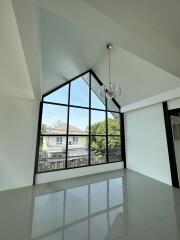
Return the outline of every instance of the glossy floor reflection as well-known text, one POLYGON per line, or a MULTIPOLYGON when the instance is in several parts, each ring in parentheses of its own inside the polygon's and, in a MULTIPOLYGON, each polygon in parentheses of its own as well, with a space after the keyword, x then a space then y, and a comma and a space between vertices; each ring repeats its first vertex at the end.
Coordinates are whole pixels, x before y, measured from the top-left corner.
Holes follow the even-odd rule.
POLYGON ((116 171, 97 175, 61 182, 57 182, 17 190, 0 192, 0 239, 5 240, 17 239, 18 240, 116 240, 133 240, 140 239, 153 240, 166 239, 176 240, 180 239, 180 191, 169 186, 133 172, 129 171, 116 171))
POLYGON ((53 239, 51 240, 68 239, 106 239, 111 227, 119 218, 123 218, 123 196, 122 177, 105 180, 98 182, 68 189, 35 197, 34 208, 34 212, 32 232, 32 238, 35 239, 53 239))

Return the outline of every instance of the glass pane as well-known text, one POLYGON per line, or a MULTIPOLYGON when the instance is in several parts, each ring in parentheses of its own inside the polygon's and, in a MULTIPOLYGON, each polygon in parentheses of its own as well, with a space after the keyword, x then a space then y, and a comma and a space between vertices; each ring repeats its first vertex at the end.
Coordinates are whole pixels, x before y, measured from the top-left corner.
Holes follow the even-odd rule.
POLYGON ((98 90, 99 90, 101 86, 100 85, 95 78, 91 75, 91 90, 92 88, 91 93, 91 107, 94 108, 101 109, 105 109, 105 97, 103 97, 98 94, 98 90))
POLYGON ((91 139, 91 165, 99 164, 107 162, 106 161, 106 137, 98 136, 92 136, 91 139))
POLYGON ((50 104, 43 104, 42 124, 41 127, 41 133, 52 134, 66 134, 67 132, 67 107, 50 104))
POLYGON ((109 112, 108 113, 108 135, 120 135, 120 115, 119 113, 109 112))
POLYGON ((179 141, 180 139, 180 116, 178 113, 177 116, 172 115, 170 116, 171 120, 172 129, 173 133, 174 141, 179 141))
POLYGON ((117 107, 119 106, 116 106, 116 105, 112 100, 107 98, 107 107, 109 111, 115 111, 119 112, 121 110, 117 107))
POLYGON ((89 74, 82 77, 81 77, 71 82, 70 100, 70 104, 73 105, 80 106, 89 107, 89 82, 87 77, 89 74))
POLYGON ((105 122, 106 115, 105 111, 100 111, 92 110, 91 113, 91 134, 94 135, 106 135, 106 120, 105 122))
POLYGON ((108 154, 109 162, 112 162, 121 161, 121 151, 120 136, 109 136, 108 139, 108 154))
POLYGON ((66 146, 66 136, 48 136, 42 137, 41 135, 40 142, 39 157, 38 168, 38 172, 51 171, 51 170, 64 169, 65 167, 66 146))
POLYGON ((68 168, 72 168, 77 167, 84 166, 88 165, 88 156, 89 150, 88 152, 89 142, 89 137, 81 136, 69 136, 68 139, 68 162, 67 164, 68 168))
POLYGON ((173 139, 175 154, 176 159, 177 163, 177 167, 179 180, 180 182, 180 113, 176 113, 176 117, 175 115, 170 115, 172 129, 173 135, 173 139))
POLYGON ((95 93, 91 90, 91 108, 104 109, 105 111, 105 106, 95 93))
POLYGON ((89 110, 85 109, 83 109, 71 107, 70 109, 69 124, 69 134, 73 134, 77 135, 82 134, 88 134, 89 130, 89 110))
POLYGON ((68 98, 69 84, 65 85, 64 87, 60 88, 52 93, 48 95, 46 97, 45 96, 43 100, 45 101, 57 103, 68 104, 68 98))

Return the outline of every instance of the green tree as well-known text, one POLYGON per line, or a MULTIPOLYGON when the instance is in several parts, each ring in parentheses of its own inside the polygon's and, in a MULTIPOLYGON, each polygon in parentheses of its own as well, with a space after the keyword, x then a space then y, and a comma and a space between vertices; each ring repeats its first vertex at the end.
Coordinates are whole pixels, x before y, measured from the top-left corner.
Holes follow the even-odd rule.
POLYGON ((108 118, 108 135, 119 135, 120 133, 120 123, 119 119, 116 119, 108 118))
MULTIPOLYGON (((46 124, 42 124, 41 127, 41 134, 46 133, 47 128, 46 124)), ((44 137, 40 136, 40 150, 42 150, 43 144, 43 138, 44 137)))
POLYGON ((46 124, 42 124, 41 129, 41 134, 46 133, 47 128, 46 124))
MULTIPOLYGON (((98 155, 104 156, 106 151, 106 139, 105 137, 97 136, 92 136, 91 141, 92 139, 92 149, 95 154, 98 155)), ((120 133, 120 124, 119 119, 113 119, 109 118, 108 121, 108 135, 119 135, 120 133)), ((96 123, 91 126, 91 131, 92 135, 106 135, 105 121, 101 121, 101 122, 96 123)), ((113 137, 109 136, 108 139, 108 143, 109 151, 113 152, 120 144, 120 137, 113 137)))

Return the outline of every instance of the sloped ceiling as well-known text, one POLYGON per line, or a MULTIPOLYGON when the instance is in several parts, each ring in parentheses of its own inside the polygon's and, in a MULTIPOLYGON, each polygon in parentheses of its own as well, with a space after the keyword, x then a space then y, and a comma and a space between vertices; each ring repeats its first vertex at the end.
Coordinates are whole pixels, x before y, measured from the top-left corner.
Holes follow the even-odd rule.
POLYGON ((93 67, 96 63, 97 59, 104 51, 104 47, 105 41, 102 39, 97 39, 89 30, 85 31, 63 18, 46 10, 47 9, 41 9, 41 22, 42 56, 42 69, 43 89, 43 93, 66 81, 93 67))
POLYGON ((163 38, 167 40, 176 48, 180 51, 180 1, 178 0, 127 0, 83 0, 92 6, 105 15, 111 18, 118 23, 123 25, 132 31, 136 34, 141 34, 141 37, 143 37, 143 25, 149 28, 150 33, 150 29, 158 34, 163 38))
MULTIPOLYGON (((28 65, 30 73, 36 68, 36 74, 41 68, 42 88, 42 94, 75 76, 89 69, 92 68, 103 82, 107 82, 107 56, 105 45, 107 41, 112 41, 114 44, 112 55, 112 80, 120 85, 122 89, 122 95, 117 101, 123 106, 157 95, 170 90, 175 89, 180 87, 180 65, 179 34, 177 22, 179 18, 179 11, 172 10, 179 7, 179 3, 173 0, 172 5, 165 0, 164 3, 165 9, 161 10, 163 1, 158 0, 147 6, 143 1, 137 0, 133 1, 101 0, 50 0, 30 1, 24 0, 22 9, 18 11, 19 7, 16 4, 16 17, 23 43, 26 59, 32 59, 28 65), (31 51, 27 51, 27 39, 23 38, 23 33, 27 27, 29 32, 35 28, 34 19, 36 19, 39 32, 40 45, 37 48, 37 31, 32 31, 33 34, 28 35, 34 44, 35 48, 35 56, 33 57, 31 51), (28 15, 28 24, 25 20, 26 12, 28 14, 29 4, 37 4, 38 1, 38 6, 39 16, 35 18, 34 14, 28 15), (171 22, 166 24, 169 31, 162 24, 166 14, 169 13, 169 19, 173 18, 171 22), (39 61, 36 52, 40 53, 41 58, 39 61), (162 19, 160 21, 157 14, 161 15, 162 19), (151 13, 148 13, 149 9, 152 13, 153 19, 151 19, 151 13), (168 11, 168 6, 174 7, 168 11), (33 25, 29 23, 32 17, 33 25)), ((21 1, 23 0, 13 0, 14 5, 21 1)), ((32 74, 31 78, 35 79, 32 74)))

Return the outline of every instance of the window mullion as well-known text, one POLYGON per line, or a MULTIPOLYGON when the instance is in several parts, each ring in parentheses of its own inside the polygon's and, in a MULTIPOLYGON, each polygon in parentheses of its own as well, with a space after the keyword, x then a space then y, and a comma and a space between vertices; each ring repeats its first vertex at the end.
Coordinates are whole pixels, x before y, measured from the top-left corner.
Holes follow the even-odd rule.
POLYGON ((36 175, 38 172, 39 155, 40 146, 41 132, 42 121, 43 109, 43 103, 42 101, 40 102, 39 111, 38 127, 37 137, 36 148, 35 162, 34 167, 33 181, 33 185, 35 185, 36 175))
POLYGON ((69 83, 68 99, 68 108, 67 112, 68 110, 67 117, 67 131, 66 146, 66 152, 65 165, 65 169, 67 169, 68 157, 68 144, 69 138, 68 140, 69 134, 69 121, 70 109, 70 105, 69 107, 70 103, 70 95, 71 87, 71 83, 69 83))
POLYGON ((106 120, 105 118, 106 122, 106 160, 107 164, 109 161, 108 146, 108 118, 107 103, 107 97, 105 97, 105 103, 106 111, 105 109, 106 113, 106 120))
POLYGON ((125 143, 125 139, 124 124, 124 114, 122 113, 120 113, 120 139, 121 143, 120 141, 121 145, 121 157, 120 161, 121 159, 124 163, 124 168, 126 168, 126 158, 125 143))
POLYGON ((91 73, 89 73, 89 142, 88 149, 89 147, 88 152, 88 164, 90 167, 91 163, 91 73))

